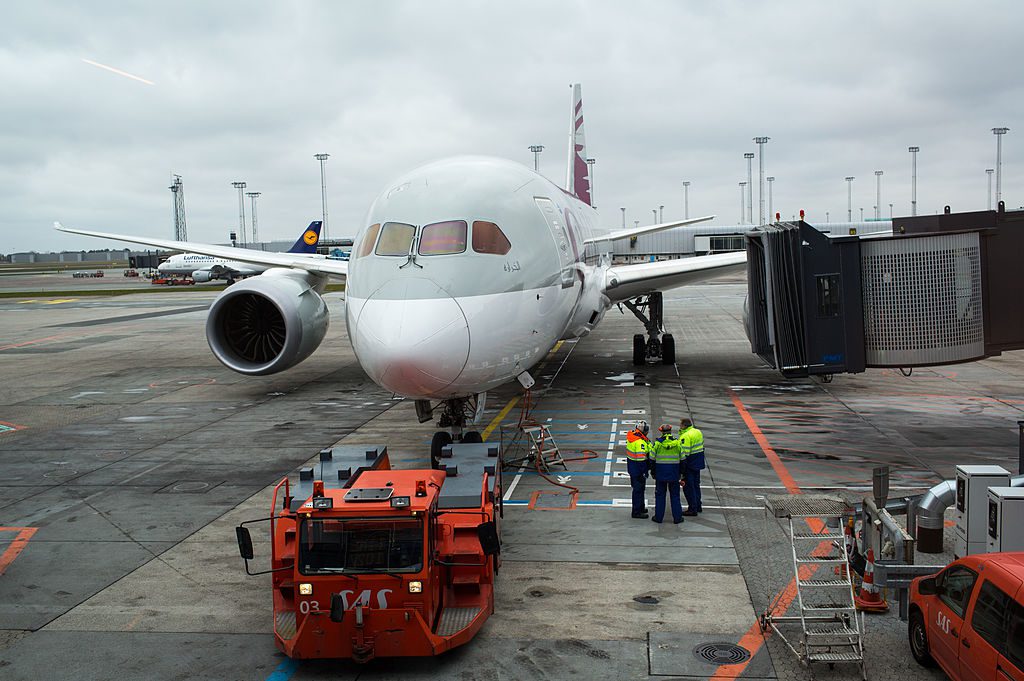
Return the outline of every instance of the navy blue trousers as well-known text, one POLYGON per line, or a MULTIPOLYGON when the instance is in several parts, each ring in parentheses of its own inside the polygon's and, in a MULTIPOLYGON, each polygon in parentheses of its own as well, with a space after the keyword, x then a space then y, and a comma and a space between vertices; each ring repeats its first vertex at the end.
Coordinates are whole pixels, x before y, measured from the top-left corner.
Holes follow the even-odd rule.
POLYGON ((685 459, 683 463, 683 475, 685 484, 684 493, 689 511, 702 512, 702 502, 700 484, 700 471, 706 467, 705 456, 702 452, 690 456, 685 459))
POLYGON ((655 498, 655 509, 653 520, 661 523, 664 519, 665 507, 666 492, 670 498, 673 520, 677 522, 683 519, 680 495, 680 485, 678 480, 673 481, 659 480, 656 483, 655 498))
POLYGON ((632 514, 639 514, 647 510, 646 505, 645 497, 648 466, 646 461, 639 461, 627 460, 627 470, 629 474, 632 491, 632 514))

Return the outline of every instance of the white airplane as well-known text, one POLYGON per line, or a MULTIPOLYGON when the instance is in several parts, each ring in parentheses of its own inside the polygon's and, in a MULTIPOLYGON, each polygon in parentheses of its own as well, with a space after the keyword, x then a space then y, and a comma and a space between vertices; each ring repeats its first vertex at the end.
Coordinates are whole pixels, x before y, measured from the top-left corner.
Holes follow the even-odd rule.
MULTIPOLYGON (((264 273, 268 267, 239 260, 199 253, 186 252, 173 255, 156 267, 162 275, 175 275, 190 276, 196 283, 204 283, 216 279, 224 279, 230 286, 235 280, 264 273)), ((315 255, 322 225, 322 221, 312 221, 287 252, 315 255)))
POLYGON ((534 382, 528 373, 559 341, 588 335, 612 306, 624 305, 641 320, 647 333, 633 336, 633 363, 675 363, 674 338, 663 332, 661 291, 744 269, 746 253, 725 253, 668 261, 612 266, 611 241, 709 220, 712 216, 612 231, 602 230, 591 201, 579 84, 572 86, 569 162, 565 189, 523 165, 498 158, 466 157, 438 161, 415 170, 388 185, 370 206, 365 226, 356 237, 349 262, 201 244, 56 227, 62 231, 224 257, 269 267, 264 274, 241 281, 223 292, 210 307, 205 331, 213 353, 227 367, 243 374, 262 375, 283 371, 308 357, 326 336, 329 316, 322 294, 329 277, 346 278, 346 326, 357 360, 375 384, 414 401, 420 423, 438 417, 432 455, 454 440, 480 441, 480 433, 465 428, 481 418, 487 392, 516 378, 528 389, 534 382))

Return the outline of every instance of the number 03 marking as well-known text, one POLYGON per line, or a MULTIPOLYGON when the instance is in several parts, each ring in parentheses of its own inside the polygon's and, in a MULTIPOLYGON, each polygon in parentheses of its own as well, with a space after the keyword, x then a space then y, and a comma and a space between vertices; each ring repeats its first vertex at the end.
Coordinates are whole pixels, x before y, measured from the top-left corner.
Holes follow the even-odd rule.
POLYGON ((318 601, 300 601, 299 606, 300 613, 307 614, 311 611, 319 611, 320 609, 318 601))

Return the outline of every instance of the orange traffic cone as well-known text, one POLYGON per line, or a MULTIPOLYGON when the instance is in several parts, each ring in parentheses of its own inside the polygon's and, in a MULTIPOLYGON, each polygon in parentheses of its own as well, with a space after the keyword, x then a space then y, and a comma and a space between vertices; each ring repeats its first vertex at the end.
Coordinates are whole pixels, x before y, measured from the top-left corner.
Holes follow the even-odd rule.
POLYGON ((883 599, 878 589, 874 584, 873 578, 874 570, 874 560, 873 549, 868 549, 866 559, 866 564, 860 592, 855 598, 856 607, 861 611, 882 613, 888 611, 889 607, 888 603, 883 599))

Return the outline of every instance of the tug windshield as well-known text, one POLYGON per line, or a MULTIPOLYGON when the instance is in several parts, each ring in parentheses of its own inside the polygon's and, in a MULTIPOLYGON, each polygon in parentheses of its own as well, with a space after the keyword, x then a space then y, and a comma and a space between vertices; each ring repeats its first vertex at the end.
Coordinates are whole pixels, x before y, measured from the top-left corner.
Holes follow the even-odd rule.
POLYGON ((423 568, 424 534, 420 518, 368 519, 326 518, 304 520, 300 526, 300 572, 307 575, 324 574, 389 573, 418 572, 423 568))

